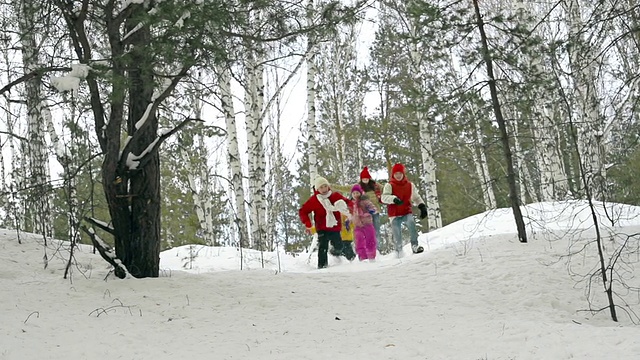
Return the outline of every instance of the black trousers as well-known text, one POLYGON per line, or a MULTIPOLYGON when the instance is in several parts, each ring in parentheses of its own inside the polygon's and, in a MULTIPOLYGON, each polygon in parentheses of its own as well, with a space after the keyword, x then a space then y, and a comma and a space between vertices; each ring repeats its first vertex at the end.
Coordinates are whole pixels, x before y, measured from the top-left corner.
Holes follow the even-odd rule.
POLYGON ((342 253, 349 261, 353 260, 356 256, 356 255, 353 248, 353 241, 347 241, 343 240, 343 248, 342 253))
POLYGON ((318 237, 318 268, 326 268, 328 265, 328 257, 329 241, 333 247, 332 251, 332 255, 337 256, 341 256, 343 247, 341 236, 339 231, 331 231, 321 230, 317 231, 318 237))

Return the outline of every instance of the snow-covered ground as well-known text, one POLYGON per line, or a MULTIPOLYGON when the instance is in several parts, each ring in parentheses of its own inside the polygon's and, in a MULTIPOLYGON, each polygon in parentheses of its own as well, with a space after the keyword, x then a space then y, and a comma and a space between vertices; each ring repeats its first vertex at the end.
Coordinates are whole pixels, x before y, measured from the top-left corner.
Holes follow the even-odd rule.
MULTIPOLYGON (((188 245, 161 253, 161 278, 119 280, 109 276, 106 262, 83 245, 76 254, 71 279, 62 279, 69 252, 66 242, 50 244, 46 249, 37 237, 21 233, 22 244, 18 244, 15 231, 0 230, 0 359, 391 359, 636 359, 640 357, 640 327, 633 323, 640 314, 640 295, 615 282, 615 303, 628 309, 618 308, 619 323, 613 322, 607 309, 597 313, 583 310, 604 308, 607 304, 600 278, 594 278, 589 292, 587 275, 599 267, 595 246, 579 251, 594 238, 593 222, 584 202, 538 203, 524 207, 530 243, 519 244, 510 209, 501 209, 467 218, 420 237, 426 252, 398 259, 391 255, 379 257, 374 264, 331 260, 328 269, 316 270, 316 256, 256 252, 188 245), (50 261, 46 269, 43 265, 44 253, 50 261)), ((606 250, 610 255, 624 239, 629 247, 637 249, 640 242, 640 208, 622 205, 597 206, 606 250)), ((627 286, 640 288, 640 254, 620 254, 617 264, 627 286)))

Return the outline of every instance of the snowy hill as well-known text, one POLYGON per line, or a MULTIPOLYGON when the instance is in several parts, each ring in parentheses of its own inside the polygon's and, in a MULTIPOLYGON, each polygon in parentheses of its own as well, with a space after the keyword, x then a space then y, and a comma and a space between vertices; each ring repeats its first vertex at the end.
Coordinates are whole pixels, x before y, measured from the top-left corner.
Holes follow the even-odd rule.
MULTIPOLYGON (((607 308, 602 312, 583 311, 607 307, 600 278, 587 276, 600 266, 593 240, 595 231, 585 202, 537 203, 523 207, 530 243, 519 244, 510 209, 500 209, 471 217, 419 237, 426 252, 397 259, 392 255, 380 257, 374 264, 331 260, 329 269, 315 270, 315 256, 272 253, 188 245, 161 253, 162 278, 117 280, 107 276, 107 263, 84 246, 76 254, 71 279, 62 279, 69 251, 65 242, 56 242, 45 248, 37 237, 21 233, 22 244, 18 244, 15 232, 0 229, 0 352, 1 359, 359 359, 636 359, 640 353, 640 327, 633 324, 640 312, 639 294, 616 282, 619 323, 611 321, 607 308), (47 269, 42 268, 45 252, 49 262, 47 269)), ((640 289, 639 255, 629 251, 616 252, 624 240, 630 249, 638 249, 640 229, 640 207, 611 204, 596 207, 608 257, 616 259, 626 285, 640 289)))

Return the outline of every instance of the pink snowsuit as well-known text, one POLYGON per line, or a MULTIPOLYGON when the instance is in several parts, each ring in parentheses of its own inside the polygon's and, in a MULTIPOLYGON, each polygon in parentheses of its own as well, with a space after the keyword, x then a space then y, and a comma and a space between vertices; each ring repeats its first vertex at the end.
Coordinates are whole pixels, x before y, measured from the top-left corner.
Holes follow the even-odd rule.
POLYGON ((375 259, 377 244, 375 228, 373 224, 372 213, 376 213, 376 208, 370 200, 366 199, 353 199, 354 204, 352 208, 350 209, 352 214, 352 223, 355 228, 355 249, 358 256, 359 260, 375 259))

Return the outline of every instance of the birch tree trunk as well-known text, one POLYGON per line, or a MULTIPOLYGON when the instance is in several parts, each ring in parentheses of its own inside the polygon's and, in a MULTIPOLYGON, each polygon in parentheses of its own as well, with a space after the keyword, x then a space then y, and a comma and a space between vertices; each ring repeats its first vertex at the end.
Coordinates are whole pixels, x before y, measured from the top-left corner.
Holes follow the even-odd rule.
POLYGON ((606 177, 604 140, 606 135, 600 111, 600 103, 597 95, 596 84, 597 62, 593 60, 593 50, 599 48, 597 43, 589 44, 584 34, 584 24, 580 11, 581 7, 578 0, 570 0, 562 3, 566 12, 572 46, 568 47, 573 80, 573 89, 576 96, 575 110, 578 116, 574 123, 577 127, 578 147, 581 157, 586 181, 583 185, 592 189, 591 193, 597 198, 601 198, 604 194, 604 185, 606 177))
POLYGON ((493 181, 490 174, 488 164, 481 128, 478 123, 479 120, 474 116, 472 123, 475 139, 470 147, 473 155, 477 175, 482 188, 483 202, 486 210, 497 209, 497 204, 493 187, 493 181))
POLYGON ((256 105, 253 109, 254 113, 254 118, 258 120, 256 124, 256 140, 257 140, 255 152, 256 158, 256 168, 252 178, 256 183, 255 203, 256 207, 258 223, 258 232, 259 250, 266 250, 268 231, 267 220, 268 214, 266 196, 266 189, 268 188, 267 167, 265 148, 266 138, 264 124, 266 115, 264 111, 265 86, 264 81, 264 68, 263 63, 265 59, 263 53, 264 47, 258 53, 259 55, 255 74, 256 78, 256 82, 255 99, 256 105))
MULTIPOLYGON (((415 111, 415 116, 419 127, 421 158, 424 172, 421 176, 423 182, 426 186, 426 194, 425 199, 428 216, 428 229, 431 230, 437 229, 442 227, 442 218, 441 214, 437 188, 436 169, 436 163, 433 156, 432 141, 432 135, 430 131, 430 125, 429 116, 420 107, 415 111)), ((418 46, 420 39, 418 19, 411 17, 408 22, 410 39, 410 55, 412 72, 415 76, 417 84, 420 88, 419 93, 423 95, 418 99, 418 103, 423 103, 425 100, 425 94, 427 90, 426 81, 423 69, 423 55, 418 46)))
POLYGON ((231 183, 234 196, 232 199, 232 206, 235 210, 234 215, 236 225, 239 235, 241 247, 246 247, 249 243, 248 227, 245 203, 245 195, 243 183, 242 163, 240 156, 235 114, 235 108, 233 102, 231 87, 231 76, 230 69, 222 66, 217 66, 217 73, 219 77, 220 100, 225 119, 227 135, 228 158, 231 177, 231 183))
POLYGON ((528 197, 532 201, 538 201, 535 190, 531 184, 532 184, 530 172, 524 155, 525 153, 519 139, 520 135, 519 128, 519 115, 514 114, 509 117, 509 113, 506 117, 515 120, 506 125, 510 134, 509 137, 513 138, 514 156, 514 164, 518 173, 517 179, 519 190, 521 197, 525 199, 522 203, 527 203, 526 198, 528 197))
MULTIPOLYGON (((195 134, 187 134, 187 136, 192 136, 194 141, 189 149, 183 146, 180 147, 180 155, 183 160, 182 163, 187 169, 187 175, 188 185, 192 195, 195 210, 204 243, 210 246, 217 246, 214 236, 213 221, 213 203, 211 194, 214 192, 209 174, 209 165, 207 160, 210 159, 202 130, 195 134)), ((202 104, 198 97, 194 96, 192 99, 192 104, 196 118, 201 120, 202 116, 202 104)), ((201 89, 196 88, 196 93, 201 94, 201 89)))
POLYGON ((354 118, 359 116, 361 109, 348 109, 350 96, 353 96, 353 90, 355 81, 354 66, 357 56, 355 48, 356 38, 356 31, 354 26, 349 26, 333 39, 320 49, 323 55, 317 62, 320 71, 317 75, 317 82, 322 94, 319 98, 319 104, 324 116, 323 120, 329 125, 333 132, 331 139, 335 141, 335 157, 332 157, 335 162, 332 167, 337 182, 341 184, 347 184, 351 182, 347 169, 347 162, 354 150, 363 145, 352 136, 352 132, 347 132, 347 124, 353 124, 354 118))
MULTIPOLYGON (((317 52, 316 36, 313 32, 309 32, 307 36, 307 51, 306 55, 307 71, 307 81, 306 85, 307 95, 307 120, 306 124, 307 138, 307 154, 308 159, 310 180, 309 185, 311 189, 315 179, 318 175, 317 160, 317 145, 316 108, 316 82, 317 66, 316 62, 317 52)), ((310 28, 314 23, 315 10, 314 0, 307 0, 307 24, 310 28)))
MULTIPOLYGON (((80 240, 80 216, 78 194, 78 182, 76 176, 81 165, 80 153, 78 145, 78 140, 74 134, 70 134, 70 138, 67 142, 63 143, 58 135, 54 126, 51 112, 47 108, 45 103, 42 103, 43 115, 46 125, 55 153, 56 158, 63 168, 64 189, 67 212, 68 240, 70 243, 69 252, 69 257, 65 269, 63 278, 67 279, 72 269, 75 248, 80 240)), ((63 127, 73 129, 77 124, 74 123, 76 116, 75 100, 72 93, 71 102, 64 93, 63 95, 64 103, 71 103, 71 111, 70 115, 65 117, 63 127)))
MULTIPOLYGON (((51 215, 51 207, 47 147, 45 139, 45 124, 42 113, 41 79, 37 76, 24 83, 25 89, 25 97, 28 121, 28 130, 29 186, 33 191, 27 199, 27 209, 34 211, 33 232, 43 235, 46 246, 47 239, 53 235, 53 221, 51 215)), ((39 6, 37 2, 24 0, 18 2, 18 20, 21 33, 22 57, 25 74, 35 71, 41 67, 39 56, 38 43, 35 32, 35 18, 39 6)))
MULTIPOLYGON (((251 248, 263 250, 266 243, 266 220, 265 185, 266 163, 264 150, 263 123, 264 91, 263 59, 262 50, 259 43, 249 41, 246 50, 245 77, 246 86, 245 91, 245 111, 247 130, 248 162, 249 186, 251 195, 250 210, 251 248)), ((252 20, 256 24, 260 24, 261 16, 257 12, 252 20)))
POLYGON ((532 127, 535 141, 537 145, 534 149, 537 163, 539 168, 540 180, 540 189, 541 201, 549 201, 565 199, 569 193, 569 186, 560 150, 559 131, 558 127, 554 123, 552 117, 553 112, 548 109, 554 105, 546 103, 541 106, 540 116, 534 116, 532 120, 533 125, 532 127))
MULTIPOLYGON (((4 144, 8 144, 8 153, 10 157, 10 163, 14 165, 10 172, 6 171, 5 164, 2 160, 3 178, 3 182, 6 195, 6 208, 7 216, 5 223, 7 227, 15 229, 18 241, 18 243, 22 243, 20 234, 24 224, 24 207, 20 205, 23 202, 18 191, 21 187, 20 184, 25 182, 23 173, 25 168, 24 166, 19 166, 22 160, 19 156, 15 144, 16 142, 13 135, 9 135, 6 142, 0 141, 0 150, 3 154, 0 156, 4 156, 4 144)), ((6 128, 8 134, 14 134, 14 116, 9 97, 6 92, 3 96, 5 100, 6 128)), ((22 147, 27 140, 23 138, 19 138, 22 147)), ((5 60, 8 65, 8 59, 5 52, 5 60)))
MULTIPOLYGON (((70 139, 65 143, 61 141, 54 127, 51 112, 43 105, 43 115, 52 144, 55 151, 55 155, 58 161, 63 166, 63 175, 67 209, 68 236, 72 248, 80 241, 80 214, 78 206, 78 202, 77 180, 76 175, 80 166, 79 161, 79 153, 77 140, 72 134, 70 139)), ((72 111, 71 116, 65 120, 65 127, 73 128, 74 110, 75 104, 73 100, 71 101, 72 111)), ((69 266, 67 266, 67 271, 69 270, 69 266)), ((64 96, 66 102, 66 96, 64 96)))
MULTIPOLYGON (((533 149, 540 179, 539 191, 540 201, 551 201, 565 199, 570 192, 567 175, 564 166, 561 150, 560 136, 561 132, 554 120, 554 105, 553 100, 549 98, 549 92, 545 86, 535 84, 535 88, 531 93, 530 103, 535 104, 533 113, 536 116, 531 116, 531 127, 535 145, 533 149)), ((530 57, 529 66, 538 79, 531 79, 544 84, 550 79, 547 74, 551 74, 553 69, 545 68, 543 54, 537 51, 530 51, 526 53, 530 57)), ((532 14, 538 10, 535 4, 521 0, 515 1, 516 9, 524 13, 526 18, 533 18, 532 14)), ((538 24, 529 24, 527 28, 533 28, 538 24)), ((547 33, 553 33, 548 28, 547 33)))

